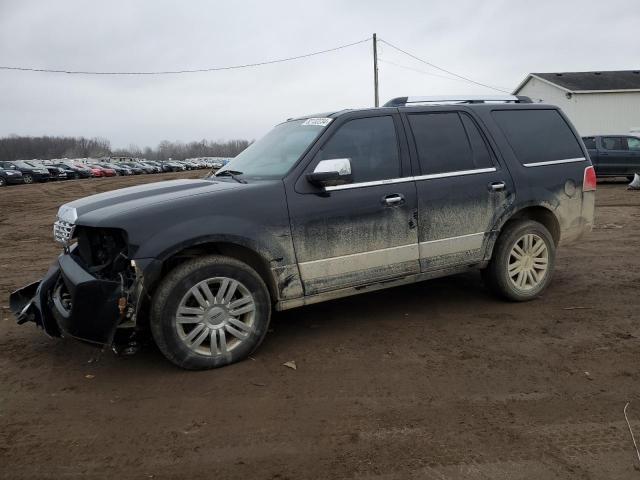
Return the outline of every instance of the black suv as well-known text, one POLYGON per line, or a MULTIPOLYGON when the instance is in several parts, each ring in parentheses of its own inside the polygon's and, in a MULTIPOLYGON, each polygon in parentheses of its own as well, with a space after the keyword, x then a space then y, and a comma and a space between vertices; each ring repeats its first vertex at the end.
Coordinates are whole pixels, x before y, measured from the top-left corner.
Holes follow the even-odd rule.
POLYGON ((48 169, 43 165, 33 165, 24 161, 0 161, 0 168, 7 170, 16 170, 21 172, 23 177, 23 182, 26 184, 30 184, 34 182, 47 182, 50 178, 50 174, 48 169))
POLYGON ((60 206, 53 236, 65 249, 43 280, 12 294, 11 307, 20 324, 32 319, 51 336, 69 336, 102 345, 135 345, 136 337, 150 332, 161 351, 172 363, 190 369, 218 367, 243 359, 259 345, 267 331, 272 309, 281 310, 480 268, 489 288, 507 300, 522 301, 537 298, 551 280, 557 246, 576 240, 591 229, 594 213, 595 175, 581 139, 558 107, 528 103, 527 99, 509 96, 490 99, 409 97, 395 99, 382 108, 342 111, 289 120, 279 125, 213 175, 200 180, 166 181, 98 194, 60 206))

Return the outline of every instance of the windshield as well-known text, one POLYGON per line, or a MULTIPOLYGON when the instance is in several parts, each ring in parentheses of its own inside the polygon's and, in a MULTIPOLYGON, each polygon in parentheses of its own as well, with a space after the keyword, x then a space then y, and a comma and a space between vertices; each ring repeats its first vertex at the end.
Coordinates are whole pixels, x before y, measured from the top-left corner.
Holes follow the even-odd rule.
POLYGON ((297 161, 307 148, 312 144, 329 122, 329 119, 321 119, 327 122, 311 122, 307 120, 298 120, 286 122, 275 127, 265 136, 251 145, 217 172, 216 177, 225 171, 238 175, 255 179, 281 179, 297 161))

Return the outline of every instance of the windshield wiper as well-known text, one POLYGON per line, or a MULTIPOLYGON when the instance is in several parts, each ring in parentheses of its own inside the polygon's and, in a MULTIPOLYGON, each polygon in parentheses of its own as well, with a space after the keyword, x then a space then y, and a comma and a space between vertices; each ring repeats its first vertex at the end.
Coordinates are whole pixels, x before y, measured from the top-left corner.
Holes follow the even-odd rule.
POLYGON ((244 184, 248 183, 247 181, 238 177, 238 175, 242 175, 244 173, 243 172, 232 170, 225 170, 223 171, 215 174, 216 178, 218 176, 230 176, 231 178, 239 183, 243 183, 244 184))

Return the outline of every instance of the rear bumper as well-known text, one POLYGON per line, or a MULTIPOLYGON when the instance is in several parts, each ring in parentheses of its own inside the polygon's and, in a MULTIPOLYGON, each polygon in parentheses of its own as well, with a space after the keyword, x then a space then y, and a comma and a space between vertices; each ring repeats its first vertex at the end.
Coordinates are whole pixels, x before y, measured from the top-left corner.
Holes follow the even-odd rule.
POLYGON ((564 226, 561 237, 560 242, 563 245, 569 245, 581 239, 586 234, 591 232, 593 228, 595 212, 595 191, 589 191, 587 192, 583 192, 581 202, 579 206, 579 212, 573 217, 573 221, 568 225, 564 226))
POLYGON ((10 297, 10 307, 20 325, 32 320, 50 336, 68 336, 98 345, 111 344, 121 317, 118 305, 119 299, 122 295, 122 288, 119 282, 99 279, 91 275, 78 264, 72 255, 63 254, 55 262, 41 281, 27 286, 13 293, 10 297))

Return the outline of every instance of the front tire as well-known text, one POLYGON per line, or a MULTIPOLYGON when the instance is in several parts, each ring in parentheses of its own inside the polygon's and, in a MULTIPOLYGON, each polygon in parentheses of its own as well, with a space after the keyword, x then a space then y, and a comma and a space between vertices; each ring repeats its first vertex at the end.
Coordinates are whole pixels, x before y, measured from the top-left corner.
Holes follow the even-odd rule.
POLYGON ((263 280, 252 268, 240 261, 225 256, 211 255, 185 262, 174 269, 164 278, 154 296, 150 320, 151 331, 156 344, 167 359, 179 367, 191 370, 216 368, 240 361, 248 356, 259 346, 267 332, 271 313, 271 303, 268 290, 263 280))
POLYGON ((551 235, 545 226, 538 222, 531 220, 522 220, 508 224, 499 237, 494 248, 492 258, 487 268, 482 272, 484 281, 490 290, 502 297, 512 301, 527 301, 538 297, 545 289, 551 280, 555 264, 555 244, 551 235))

